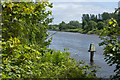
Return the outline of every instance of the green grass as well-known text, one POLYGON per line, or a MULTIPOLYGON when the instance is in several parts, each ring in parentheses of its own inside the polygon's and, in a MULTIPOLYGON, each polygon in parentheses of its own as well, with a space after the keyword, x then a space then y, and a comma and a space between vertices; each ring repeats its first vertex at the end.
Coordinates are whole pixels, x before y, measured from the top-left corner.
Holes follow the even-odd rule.
POLYGON ((71 32, 80 32, 80 29, 68 29, 64 31, 71 32))

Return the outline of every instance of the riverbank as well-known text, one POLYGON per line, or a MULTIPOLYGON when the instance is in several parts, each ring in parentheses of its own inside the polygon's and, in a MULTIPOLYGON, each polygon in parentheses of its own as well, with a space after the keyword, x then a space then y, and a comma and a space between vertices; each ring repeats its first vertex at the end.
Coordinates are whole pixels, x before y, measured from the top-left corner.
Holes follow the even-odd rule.
MULTIPOLYGON (((96 53, 95 51, 94 58, 94 64, 92 65, 96 65, 102 68, 98 69, 97 67, 98 71, 97 73, 98 77, 102 77, 109 78, 110 75, 114 75, 114 72, 115 66, 110 66, 105 62, 103 52, 103 48, 105 47, 101 47, 98 45, 101 41, 101 40, 98 35, 92 34, 89 35, 85 34, 84 34, 73 32, 57 31, 57 32, 56 34, 52 35, 52 41, 50 46, 49 47, 49 48, 57 51, 61 50, 59 51, 64 51, 65 48, 69 48, 70 49, 66 51, 71 53, 71 57, 73 57, 76 61, 83 60, 87 63, 84 64, 89 64, 90 66, 90 56, 88 50, 91 42, 92 43, 93 42, 95 47, 96 53)), ((56 31, 50 31, 48 32, 52 34, 56 32, 56 31)))
POLYGON ((85 30, 81 29, 71 29, 61 30, 61 31, 57 29, 49 29, 50 31, 54 31, 67 32, 79 33, 83 34, 92 35, 100 35, 100 34, 102 30, 93 30, 86 32, 85 30))

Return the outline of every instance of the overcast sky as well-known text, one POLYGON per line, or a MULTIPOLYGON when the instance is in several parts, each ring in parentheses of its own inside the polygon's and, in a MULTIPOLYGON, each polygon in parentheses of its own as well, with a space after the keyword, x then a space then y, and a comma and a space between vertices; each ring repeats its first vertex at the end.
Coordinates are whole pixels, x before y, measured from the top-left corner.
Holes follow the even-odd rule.
POLYGON ((81 22, 82 18, 82 14, 100 14, 98 13, 102 14, 104 12, 114 12, 115 8, 119 7, 118 6, 118 1, 120 0, 99 0, 101 1, 95 0, 53 0, 51 1, 53 4, 53 8, 50 10, 52 10, 54 19, 52 24, 58 24, 62 22, 63 21, 67 23, 72 20, 78 21, 81 22))
POLYGON ((120 0, 50 0, 48 1, 55 2, 116 2, 120 1, 120 0))

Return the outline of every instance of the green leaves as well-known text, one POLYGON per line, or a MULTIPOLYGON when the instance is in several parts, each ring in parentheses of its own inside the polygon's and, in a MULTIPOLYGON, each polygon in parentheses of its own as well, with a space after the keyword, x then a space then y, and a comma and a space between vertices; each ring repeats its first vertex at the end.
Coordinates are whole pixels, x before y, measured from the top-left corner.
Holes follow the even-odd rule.
MULTIPOLYGON (((46 36, 47 32, 47 28, 49 27, 47 27, 50 22, 52 22, 52 19, 50 18, 46 18, 53 13, 50 12, 52 11, 46 11, 46 7, 48 7, 48 8, 52 6, 52 4, 44 2, 40 3, 21 3, 17 2, 15 3, 12 2, 8 3, 2 3, 3 8, 2 15, 4 27, 3 25, 4 32, 3 30, 3 35, 2 37, 6 40, 8 40, 11 36, 15 37, 19 37, 21 40, 23 44, 27 44, 29 43, 31 45, 35 44, 35 45, 39 45, 39 49, 41 47, 43 47, 49 44, 49 42, 45 42, 47 35, 46 36), (7 27, 8 26, 10 27, 7 27)), ((32 46, 34 47, 36 46, 32 46)))
POLYGON ((23 3, 15 2, 14 3, 12 2, 6 3, 6 2, 2 4, 3 8, 2 14, 3 22, 2 21, 3 28, 2 39, 3 37, 1 44, 2 42, 2 78, 10 78, 14 79, 29 78, 68 78, 83 77, 88 77, 92 78, 97 76, 91 76, 87 75, 93 73, 91 72, 87 74, 86 72, 91 68, 89 67, 79 65, 84 63, 81 63, 83 62, 78 63, 73 59, 70 57, 70 53, 64 51, 64 52, 59 51, 55 51, 45 48, 50 44, 51 40, 50 38, 47 42, 46 40, 48 35, 47 32, 48 25, 51 21, 52 23, 52 18, 47 17, 53 13, 51 11, 47 11, 45 10, 49 7, 52 8, 52 4, 50 4, 47 2, 30 3, 28 2, 23 3))
POLYGON ((34 67, 34 63, 36 63, 36 60, 40 60, 36 58, 39 56, 42 56, 40 55, 42 54, 37 51, 25 45, 25 46, 20 44, 20 40, 16 38, 11 38, 9 41, 5 42, 4 41, 3 52, 3 61, 2 59, 3 63, 3 70, 4 74, 2 75, 7 74, 12 78, 16 78, 20 77, 19 78, 23 76, 20 74, 24 74, 24 76, 29 76, 29 75, 31 71, 31 69, 35 68, 34 67))
POLYGON ((65 52, 58 51, 54 51, 50 49, 45 48, 39 49, 39 51, 30 47, 26 45, 21 45, 21 41, 19 39, 15 38, 11 38, 6 42, 4 42, 3 51, 3 67, 2 65, 3 73, 3 78, 9 77, 12 78, 46 78, 59 78, 57 77, 66 78, 84 78, 84 77, 89 78, 93 78, 97 76, 93 75, 89 75, 91 74, 95 74, 95 71, 91 71, 90 73, 86 73, 90 71, 88 70, 92 68, 91 67, 87 65, 83 66, 80 65, 84 63, 82 61, 78 63, 73 59, 70 57, 70 53, 63 51, 65 52), (7 51, 7 55, 6 53, 7 51), (8 54, 9 53, 11 54, 8 54), (41 55, 42 54, 44 55, 41 55))
POLYGON ((116 21, 112 18, 112 19, 109 20, 109 27, 108 27, 103 30, 104 32, 101 33, 100 37, 103 41, 100 43, 98 44, 101 46, 105 45, 104 51, 103 55, 104 54, 106 58, 104 59, 107 61, 107 65, 108 63, 111 67, 113 64, 116 64, 116 70, 115 70, 117 74, 113 77, 116 78, 114 77, 118 78, 117 77, 119 78, 118 74, 119 75, 118 71, 119 73, 120 69, 120 63, 117 61, 120 61, 120 57, 119 59, 120 55, 119 56, 120 48, 120 44, 118 40, 119 36, 119 32, 120 30, 116 21))

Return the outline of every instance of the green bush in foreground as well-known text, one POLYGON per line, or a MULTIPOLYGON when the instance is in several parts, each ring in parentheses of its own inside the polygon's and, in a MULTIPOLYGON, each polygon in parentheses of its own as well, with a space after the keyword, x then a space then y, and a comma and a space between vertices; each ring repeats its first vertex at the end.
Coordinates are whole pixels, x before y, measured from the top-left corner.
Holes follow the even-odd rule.
POLYGON ((41 49, 38 51, 29 47, 25 45, 22 45, 19 39, 15 38, 12 38, 7 41, 8 42, 3 42, 2 45, 3 45, 2 48, 3 52, 2 57, 2 65, 3 63, 2 70, 2 78, 18 78, 16 79, 23 78, 95 78, 96 76, 95 72, 97 71, 94 69, 90 71, 90 69, 93 68, 87 65, 83 66, 82 67, 83 62, 77 62, 73 59, 71 59, 70 54, 70 53, 64 51, 64 52, 59 51, 55 51, 48 49, 45 48, 41 49))
POLYGON ((14 79, 29 78, 93 78, 97 76, 95 74, 96 70, 94 69, 91 71, 90 71, 92 67, 88 66, 89 65, 82 66, 83 63, 81 62, 77 62, 73 59, 71 59, 70 55, 68 52, 54 51, 50 49, 44 48, 48 46, 49 46, 50 40, 46 41, 48 36, 47 32, 48 24, 53 20, 47 16, 51 15, 51 11, 46 11, 46 7, 52 8, 52 4, 49 4, 49 2, 38 2, 34 3, 24 2, 26 3, 18 2, 3 2, 2 5, 2 10, 3 8, 2 15, 2 24, 1 22, 2 28, 2 42, 0 42, 1 45, 2 43, 2 78, 10 78, 14 79))

